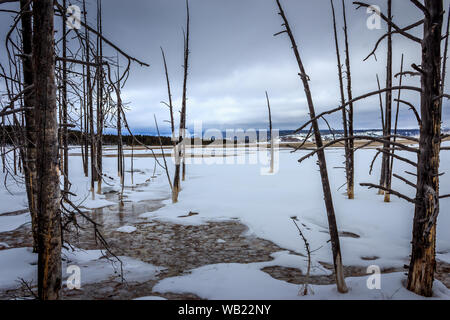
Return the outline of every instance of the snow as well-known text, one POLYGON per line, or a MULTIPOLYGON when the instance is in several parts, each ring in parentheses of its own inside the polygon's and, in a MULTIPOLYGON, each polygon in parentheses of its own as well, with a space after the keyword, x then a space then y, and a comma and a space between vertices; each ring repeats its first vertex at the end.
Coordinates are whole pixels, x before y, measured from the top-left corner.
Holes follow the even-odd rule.
MULTIPOLYGON (((152 291, 161 293, 170 292, 182 294, 187 293, 193 293, 203 299, 220 300, 284 300, 307 299, 330 300, 412 300, 424 298, 407 290, 404 285, 406 277, 403 273, 382 274, 380 289, 368 289, 369 276, 345 279, 350 290, 346 295, 338 293, 335 285, 311 285, 312 292, 306 296, 299 295, 300 286, 275 279, 260 269, 265 263, 255 263, 253 264, 219 264, 206 266, 192 270, 191 274, 161 280, 152 291)), ((442 283, 435 281, 434 285, 433 298, 438 299, 450 299, 450 292, 442 283)))
POLYGON ((20 278, 28 281, 37 279, 37 255, 32 253, 32 248, 18 248, 16 249, 0 250, 0 288, 13 288, 20 287, 20 278))
POLYGON ((25 214, 9 216, 0 216, 0 233, 5 232, 12 231, 17 229, 23 225, 31 222, 31 218, 30 213, 25 213, 25 214))
POLYGON ((116 230, 116 231, 124 233, 132 233, 136 231, 137 229, 136 227, 132 226, 124 226, 122 227, 121 227, 117 229, 116 230))
MULTIPOLYGON (((313 250, 318 249, 313 256, 313 260, 332 263, 331 246, 329 242, 327 217, 323 200, 323 194, 316 159, 312 158, 300 164, 296 161, 307 152, 303 151, 291 154, 289 150, 280 150, 279 172, 270 176, 260 174, 260 166, 247 164, 235 165, 218 164, 188 165, 188 177, 183 184, 178 203, 172 204, 170 200, 165 201, 166 206, 154 212, 141 214, 141 219, 166 221, 184 225, 195 225, 204 224, 210 221, 221 221, 237 218, 249 228, 248 234, 271 241, 281 247, 300 254, 306 254, 303 243, 291 218, 295 216, 313 250), (200 214, 187 218, 179 218, 191 211, 200 214)), ((375 264, 381 267, 401 267, 409 262, 410 246, 414 209, 412 204, 392 196, 392 203, 384 203, 383 197, 377 196, 375 191, 356 185, 356 200, 348 200, 344 193, 344 188, 338 191, 339 187, 345 183, 345 175, 343 170, 334 167, 342 167, 344 153, 342 149, 332 149, 326 153, 338 227, 341 232, 351 232, 360 238, 340 237, 344 265, 365 266, 375 264), (376 257, 376 261, 367 261, 366 257, 376 257)), ((446 230, 450 224, 450 214, 447 209, 450 199, 441 199, 441 212, 438 219, 437 245, 438 258, 447 258, 450 251, 450 234, 446 230)), ((375 165, 372 177, 368 173, 368 167, 377 150, 358 150, 355 160, 356 181, 378 183, 379 165, 375 165)), ((414 198, 414 190, 396 179, 393 183, 393 188, 414 198)), ((441 171, 450 172, 449 153, 442 152, 441 171)), ((395 171, 404 176, 404 170, 414 170, 410 166, 396 161, 394 167, 395 171)), ((442 178, 441 183, 442 194, 450 189, 450 179, 442 178)), ((254 149, 238 156, 237 163, 247 161, 250 152, 258 154, 254 149)), ((404 152, 398 152, 401 156, 412 157, 404 152)))
MULTIPOLYGON (((267 168, 267 151, 261 152, 253 148, 223 149, 189 150, 195 154, 227 153, 228 157, 196 158, 187 167, 187 176, 176 204, 171 204, 170 191, 164 171, 158 166, 154 175, 154 158, 134 158, 135 171, 132 184, 130 172, 126 173, 124 195, 126 201, 164 200, 164 208, 140 215, 144 222, 166 221, 182 225, 199 225, 214 221, 226 221, 236 219, 248 227, 247 235, 271 241, 285 250, 274 254, 272 261, 249 264, 219 264, 202 266, 182 276, 161 280, 153 292, 193 293, 205 299, 297 299, 300 286, 275 279, 260 269, 270 266, 281 266, 300 269, 305 274, 307 266, 304 245, 291 218, 295 217, 313 250, 311 274, 316 275, 327 275, 331 272, 323 268, 319 262, 332 263, 331 247, 329 242, 328 225, 319 173, 314 156, 300 164, 296 161, 307 153, 303 150, 293 154, 288 150, 281 150, 279 156, 279 171, 272 175, 262 175, 262 167, 267 168), (199 214, 186 217, 189 212, 195 212, 199 214)), ((343 265, 365 267, 376 265, 382 268, 400 268, 409 263, 410 246, 414 210, 413 205, 393 196, 391 203, 386 204, 376 191, 355 185, 356 200, 348 200, 344 194, 345 172, 341 169, 344 156, 343 149, 330 149, 326 154, 335 210, 339 231, 357 235, 357 237, 340 236, 343 265), (376 259, 368 261, 367 256, 376 259)), ((336 293, 335 285, 312 286, 315 294, 304 299, 413 299, 419 298, 404 288, 404 273, 382 274, 382 290, 367 290, 367 277, 346 279, 350 292, 344 296, 336 293)), ((35 281, 37 257, 27 248, 0 250, 0 288, 18 287, 18 278, 35 281)), ((106 260, 101 250, 80 251, 70 252, 64 251, 63 275, 68 265, 80 265, 83 283, 92 283, 118 276, 119 264, 106 260)), ((82 173, 81 157, 71 156, 69 162, 73 196, 70 200, 85 209, 99 208, 113 204, 107 194, 91 196, 90 181, 82 173)), ((450 198, 441 200, 437 234, 437 259, 450 264, 450 234, 447 230, 450 223, 450 198)), ((0 213, 26 209, 27 201, 23 186, 7 178, 8 190, 0 188, 0 213)), ((144 281, 156 278, 162 268, 127 257, 120 257, 127 281, 144 281)), ((369 175, 368 167, 377 150, 365 149, 357 152, 355 159, 355 182, 379 183, 379 160, 374 167, 373 175, 369 175)), ((117 177, 116 158, 104 158, 104 191, 117 192, 121 190, 120 181, 117 177)), ((29 222, 29 214, 13 216, 0 216, 0 232, 11 231, 29 222)), ((394 179, 392 188, 414 198, 414 189, 394 179)), ((435 298, 450 299, 449 291, 437 280, 434 287, 435 298)), ((411 166, 395 161, 394 172, 413 180, 403 172, 415 170, 411 166)), ((450 152, 441 152, 441 172, 450 172, 450 152)), ((441 180, 441 194, 450 194, 450 179, 445 175, 441 180)), ((136 232, 136 227, 124 225, 117 232, 136 232)), ((170 173, 173 178, 173 163, 168 159, 170 173)), ((413 159, 407 152, 397 152, 401 156, 413 159)), ((135 150, 135 154, 149 153, 145 150, 135 150)), ((126 158, 126 169, 130 168, 130 158, 126 158)), ((226 247, 226 242, 218 240, 218 244, 226 247)), ((77 154, 77 147, 70 151, 77 154)))
MULTIPOLYGON (((110 279, 119 279, 121 268, 120 263, 114 259, 106 259, 102 250, 85 250, 76 249, 73 251, 64 249, 62 254, 63 262, 62 266, 64 285, 68 276, 72 273, 65 273, 69 266, 78 266, 81 271, 81 285, 86 284, 95 283, 110 279)), ((37 284, 37 254, 32 253, 32 248, 16 248, 0 251, 0 289, 10 289, 20 287, 20 279, 33 284, 37 284)), ((129 257, 121 256, 119 258, 122 262, 124 280, 132 282, 137 281, 141 282, 154 279, 165 268, 157 267, 129 257)))
POLYGON ((6 189, 3 183, 5 181, 3 172, 0 176, 2 179, 2 187, 0 189, 0 214, 5 213, 28 209, 28 205, 26 192, 22 186, 22 184, 18 185, 9 175, 6 181, 6 189))

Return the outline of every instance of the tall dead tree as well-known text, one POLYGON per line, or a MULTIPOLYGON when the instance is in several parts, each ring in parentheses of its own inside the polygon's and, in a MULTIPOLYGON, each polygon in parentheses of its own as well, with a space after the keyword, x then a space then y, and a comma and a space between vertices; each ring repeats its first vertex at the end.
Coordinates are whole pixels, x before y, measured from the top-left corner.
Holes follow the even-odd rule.
MULTIPOLYGON (((31 216, 32 223, 33 245, 33 251, 38 253, 38 236, 37 213, 36 200, 37 202, 37 182, 36 161, 37 157, 36 140, 36 130, 34 104, 34 91, 25 95, 23 100, 24 106, 27 108, 25 112, 25 134, 26 140, 25 144, 24 165, 25 186, 27 190, 28 204, 31 216)), ((24 87, 33 87, 33 72, 31 56, 32 54, 33 31, 32 20, 32 14, 29 0, 20 0, 20 7, 22 12, 21 24, 22 22, 22 48, 24 56, 22 64, 23 66, 23 77, 24 87)))
MULTIPOLYGON (((341 104, 345 104, 345 98, 343 76, 342 67, 339 47, 339 43, 336 22, 336 18, 333 0, 330 0, 332 12, 336 52, 337 60, 338 74, 341 104)), ((353 198, 352 181, 352 172, 350 154, 350 143, 347 139, 344 144, 345 156, 345 166, 347 185, 347 191, 349 198, 353 198)), ((347 111, 344 107, 342 110, 342 117, 344 137, 347 138, 348 136, 348 128, 347 111)))
POLYGON ((96 52, 97 50, 96 58, 97 68, 96 72, 97 94, 97 122, 96 149, 97 153, 96 158, 97 184, 98 184, 97 191, 98 194, 101 194, 102 190, 102 184, 103 158, 102 154, 103 148, 103 130, 104 122, 103 103, 104 105, 103 96, 104 85, 103 68, 103 51, 102 30, 102 0, 97 0, 97 45, 96 52))
MULTIPOLYGON (((94 121, 93 98, 93 89, 91 71, 91 65, 90 61, 91 53, 90 37, 88 28, 85 27, 85 32, 84 39, 86 70, 86 78, 87 100, 87 116, 89 131, 90 154, 91 158, 90 161, 91 175, 90 179, 91 183, 91 188, 92 198, 95 198, 95 181, 98 181, 96 166, 96 145, 95 140, 94 121)), ((86 27, 88 23, 87 18, 86 0, 83 0, 83 9, 84 23, 86 27)))
MULTIPOLYGON (((61 130, 62 140, 63 158, 61 161, 63 169, 64 181, 64 191, 67 192, 69 191, 69 163, 68 130, 68 106, 67 83, 68 79, 67 68, 67 31, 66 22, 64 18, 62 20, 62 61, 62 80, 61 97, 62 107, 61 105, 62 114, 61 118, 62 118, 61 130)), ((63 7, 66 8, 66 0, 63 0, 63 7)))
POLYGON ((324 150, 322 149, 323 145, 321 134, 315 114, 315 109, 309 83, 310 79, 306 72, 298 50, 298 48, 287 18, 283 10, 280 0, 276 0, 279 9, 279 13, 283 20, 285 29, 276 35, 284 33, 288 34, 299 69, 299 73, 304 89, 306 96, 313 129, 314 133, 316 146, 318 150, 317 154, 320 173, 321 177, 325 203, 327 214, 332 247, 334 267, 335 272, 337 289, 341 293, 346 293, 348 290, 345 283, 338 230, 337 226, 328 174, 326 159, 324 150))
MULTIPOLYGON (((184 74, 183 91, 182 102, 185 110, 183 114, 184 120, 183 118, 184 128, 184 136, 186 139, 187 121, 186 119, 187 115, 186 111, 187 97, 187 83, 189 64, 189 30, 190 26, 189 7, 188 0, 186 0, 187 17, 186 28, 185 42, 184 65, 184 74)), ((185 181, 186 173, 186 142, 182 144, 182 153, 183 157, 182 158, 182 181, 185 181)))
POLYGON ((175 171, 172 194, 172 200, 175 204, 178 200, 178 196, 180 189, 181 162, 183 165, 183 175, 185 175, 185 163, 183 159, 185 150, 184 146, 185 142, 184 140, 186 136, 186 116, 187 94, 187 85, 189 62, 189 30, 190 26, 189 5, 188 0, 186 2, 187 17, 186 28, 186 32, 184 42, 184 75, 183 86, 182 105, 180 117, 180 130, 179 134, 178 143, 175 149, 175 171))
MULTIPOLYGON (((439 167, 440 151, 448 148, 441 148, 441 141, 445 136, 441 136, 441 98, 450 96, 443 93, 441 74, 445 76, 445 71, 441 69, 441 42, 446 36, 442 36, 443 14, 443 0, 425 0, 423 4, 416 0, 411 0, 412 4, 423 13, 425 18, 402 29, 389 18, 378 11, 379 16, 389 24, 395 31, 389 32, 380 39, 372 52, 369 56, 374 54, 380 42, 390 34, 397 33, 420 45, 422 49, 422 60, 420 66, 413 64, 412 68, 417 72, 405 71, 401 73, 421 77, 421 88, 410 87, 406 86, 387 88, 378 92, 384 92, 396 90, 413 90, 420 93, 420 116, 411 102, 403 100, 399 101, 409 106, 416 116, 420 130, 420 139, 407 138, 418 143, 419 148, 412 148, 400 143, 392 141, 386 137, 380 140, 389 141, 390 145, 419 155, 417 163, 396 155, 395 158, 415 166, 417 170, 417 183, 415 184, 400 176, 393 175, 416 189, 416 197, 412 199, 400 193, 389 190, 381 185, 377 186, 368 184, 363 185, 386 191, 414 204, 415 208, 412 239, 412 250, 408 276, 407 288, 417 294, 429 297, 433 294, 432 290, 436 265, 435 255, 436 241, 436 225, 439 212, 439 199, 449 197, 449 195, 439 196, 439 167), (423 24, 423 38, 421 39, 407 32, 412 29, 423 24)), ((369 5, 361 2, 353 2, 360 7, 369 7, 369 5)), ((362 99, 374 93, 371 93, 358 98, 362 99)), ((389 156, 395 156, 390 152, 389 156)))
POLYGON ((55 73, 54 36, 54 0, 40 0, 33 3, 33 19, 34 23, 33 36, 33 67, 37 133, 37 182, 38 242, 39 246, 38 261, 38 295, 40 300, 59 300, 62 281, 61 262, 61 239, 60 194, 58 163, 58 129, 56 96, 55 73))
POLYGON ((122 127, 122 102, 120 92, 121 85, 120 74, 120 70, 119 59, 117 56, 117 76, 116 74, 117 80, 116 88, 117 112, 117 124, 118 146, 117 163, 118 175, 121 180, 121 184, 123 184, 124 172, 124 157, 123 150, 122 127))
MULTIPOLYGON (((346 9, 344 0, 342 0, 343 15, 344 25, 345 47, 345 51, 346 57, 345 62, 346 68, 347 90, 347 97, 348 101, 353 101, 352 86, 352 77, 350 61, 349 39, 348 34, 347 22, 346 9)), ((348 158, 347 181, 347 193, 349 199, 354 199, 354 141, 350 139, 348 143, 348 158)), ((350 102, 348 106, 348 113, 347 117, 348 123, 348 134, 351 138, 354 135, 354 124, 353 122, 354 118, 353 103, 350 102)))
POLYGON ((270 102, 269 97, 267 91, 265 92, 266 96, 268 110, 269 124, 270 144, 270 152, 271 156, 270 165, 270 169, 269 173, 273 174, 274 172, 274 138, 273 133, 272 118, 270 102))
POLYGON ((413 228, 412 250, 408 278, 408 289, 418 294, 428 297, 432 296, 432 289, 436 264, 435 258, 436 224, 439 211, 439 165, 441 141, 441 115, 440 98, 442 93, 441 88, 441 50, 443 15, 443 0, 424 0, 425 7, 417 1, 413 1, 418 8, 423 11, 425 17, 424 28, 424 36, 422 41, 421 84, 422 91, 421 98, 421 115, 422 125, 420 129, 419 155, 418 159, 416 204, 415 209, 413 228))
MULTIPOLYGON (((392 61, 393 57, 392 50, 392 25, 388 23, 387 42, 387 54, 386 77, 386 88, 392 88, 392 61)), ((390 145, 387 141, 383 146, 384 151, 382 157, 382 164, 380 180, 380 185, 385 187, 389 184, 388 180, 390 179, 390 160, 389 151, 390 145)), ((384 136, 390 136, 392 127, 392 91, 386 91, 385 95, 385 117, 384 136)), ((387 0, 388 12, 388 19, 392 21, 392 0, 387 0)), ((389 202, 389 196, 388 193, 385 197, 385 202, 389 202)), ((384 191, 380 190, 380 194, 385 194, 384 191)))

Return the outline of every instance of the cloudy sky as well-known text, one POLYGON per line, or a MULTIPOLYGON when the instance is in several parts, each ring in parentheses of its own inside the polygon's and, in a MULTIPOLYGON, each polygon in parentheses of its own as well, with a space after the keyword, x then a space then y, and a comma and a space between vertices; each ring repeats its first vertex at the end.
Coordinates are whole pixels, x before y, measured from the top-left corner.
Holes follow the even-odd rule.
MULTIPOLYGON (((304 93, 298 74, 298 68, 286 34, 276 37, 272 35, 282 30, 281 23, 274 0, 190 0, 191 22, 190 66, 188 88, 188 123, 192 125, 194 120, 202 120, 204 128, 267 128, 267 111, 264 92, 269 91, 275 128, 284 129, 296 128, 309 117, 304 93)), ((185 25, 185 0, 103 0, 104 34, 130 54, 151 64, 151 68, 144 68, 134 65, 123 94, 131 109, 128 113, 129 124, 136 130, 142 131, 153 130, 153 113, 161 122, 169 118, 168 110, 159 103, 168 99, 160 47, 165 48, 176 109, 181 107, 183 50, 183 29, 185 25)), ((316 107, 319 112, 337 106, 340 100, 337 73, 337 66, 329 0, 282 0, 308 73, 316 107)), ((377 89, 376 74, 380 76, 382 87, 385 83, 385 64, 386 48, 385 43, 379 47, 376 62, 373 58, 363 62, 377 40, 387 29, 383 22, 381 30, 371 30, 365 25, 369 16, 364 8, 357 10, 350 0, 345 0, 348 16, 351 60, 354 96, 377 89)), ((355 104, 355 119, 357 128, 379 128, 380 122, 378 96, 355 104)), ((410 70, 411 63, 420 64, 420 45, 395 35, 394 40, 394 71, 399 72, 402 52, 405 56, 405 69, 410 70)), ((406 26, 421 19, 419 10, 406 0, 393 0, 395 22, 400 26, 406 26)), ((401 106, 400 127, 411 128, 417 126, 409 109, 401 106)), ((340 0, 334 0, 337 13, 342 59, 344 59, 342 28, 342 9, 340 0)), ((416 93, 404 93, 402 97, 418 106, 419 99, 416 93)), ((334 128, 340 128, 340 113, 329 119, 334 128)), ((450 111, 447 104, 444 109, 444 126, 448 127, 450 111)), ((384 12, 387 0, 371 0, 370 4, 379 5, 384 12)), ((3 31, 10 23, 3 13, 0 22, 3 31)), ((418 81, 408 77, 404 82, 411 85, 419 85, 418 81)), ((91 24, 95 24, 95 11, 91 9, 91 24)), ((422 31, 420 26, 413 32, 420 36, 422 31)), ((450 1, 445 1, 444 6, 448 7, 450 1)), ((112 54, 107 48, 105 55, 112 54)))

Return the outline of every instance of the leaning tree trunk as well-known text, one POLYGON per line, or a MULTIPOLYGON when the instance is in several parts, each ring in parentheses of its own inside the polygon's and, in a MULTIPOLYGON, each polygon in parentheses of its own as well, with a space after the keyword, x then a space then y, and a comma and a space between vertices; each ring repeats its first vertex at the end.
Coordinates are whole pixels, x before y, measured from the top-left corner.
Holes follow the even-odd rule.
POLYGON ((326 159, 324 150, 322 149, 323 145, 321 134, 319 128, 318 122, 316 118, 314 105, 308 81, 310 80, 306 72, 298 50, 296 42, 280 2, 280 0, 276 0, 280 12, 279 13, 283 20, 285 29, 282 33, 286 32, 289 36, 298 65, 302 82, 306 96, 315 137, 316 143, 319 169, 321 177, 325 204, 327 213, 332 249, 337 288, 340 293, 344 293, 348 292, 344 277, 339 237, 335 214, 328 174, 326 159))
MULTIPOLYGON (((34 106, 34 96, 33 91, 24 96, 24 107, 26 107, 25 116, 26 127, 25 128, 26 141, 25 146, 25 155, 23 159, 23 165, 28 201, 32 224, 33 246, 33 251, 38 253, 38 230, 37 219, 36 200, 37 196, 36 155, 36 132, 34 106)), ((21 20, 22 24, 22 47, 24 56, 23 59, 23 69, 24 87, 28 87, 33 85, 33 74, 31 57, 32 51, 32 14, 30 11, 30 5, 28 0, 21 0, 20 5, 23 12, 21 20)))
POLYGON ((35 88, 35 99, 37 134, 37 181, 38 189, 37 195, 39 252, 38 257, 38 295, 40 300, 50 300, 59 299, 62 279, 61 266, 61 231, 60 208, 60 193, 58 163, 58 132, 55 74, 54 37, 54 0, 40 0, 33 3, 33 18, 34 22, 33 43, 33 69, 35 88))
POLYGON ((441 130, 441 120, 440 99, 436 99, 441 95, 440 81, 441 77, 440 69, 441 63, 441 37, 443 18, 443 0, 425 0, 425 7, 429 13, 429 17, 425 16, 424 29, 424 37, 422 43, 422 60, 421 67, 423 71, 421 78, 422 93, 421 98, 421 115, 422 125, 420 129, 420 137, 417 178, 417 190, 413 230, 412 251, 408 277, 408 289, 420 295, 431 297, 436 264, 435 257, 436 227, 436 221, 439 211, 439 161, 441 130))

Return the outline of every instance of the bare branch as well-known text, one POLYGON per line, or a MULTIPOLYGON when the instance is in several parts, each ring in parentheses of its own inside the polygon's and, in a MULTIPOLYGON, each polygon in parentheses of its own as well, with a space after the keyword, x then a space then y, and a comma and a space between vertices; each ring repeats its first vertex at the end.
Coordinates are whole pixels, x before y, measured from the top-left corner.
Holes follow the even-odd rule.
MULTIPOLYGON (((394 23, 393 23, 391 19, 387 18, 383 13, 377 11, 376 13, 389 25, 393 28, 400 34, 408 38, 409 39, 414 41, 418 43, 421 43, 421 39, 418 38, 404 31, 394 23)), ((372 6, 370 5, 365 3, 359 2, 353 2, 353 4, 358 5, 357 9, 361 7, 365 7, 367 8, 372 6)))
POLYGON ((388 193, 394 195, 411 203, 415 204, 416 202, 415 200, 409 197, 391 189, 385 188, 385 187, 369 183, 361 183, 360 185, 363 187, 369 187, 369 189, 374 188, 385 191, 386 192, 390 192, 388 193))

